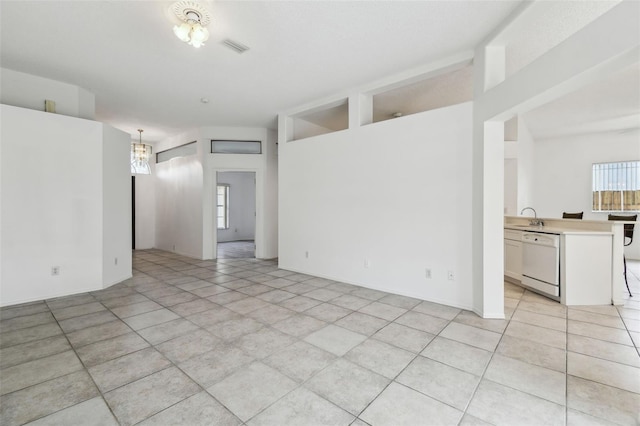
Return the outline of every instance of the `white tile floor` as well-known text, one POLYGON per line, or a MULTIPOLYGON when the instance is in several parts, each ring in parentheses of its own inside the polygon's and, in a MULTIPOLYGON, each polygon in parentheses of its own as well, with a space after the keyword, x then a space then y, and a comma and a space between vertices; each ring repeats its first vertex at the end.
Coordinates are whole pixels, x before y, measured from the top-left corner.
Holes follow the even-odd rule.
POLYGON ((155 250, 134 252, 134 278, 106 290, 0 309, 0 424, 5 425, 134 425, 350 425, 583 425, 640 424, 640 262, 629 262, 629 278, 634 295, 624 306, 566 307, 511 284, 505 283, 506 320, 485 320, 468 311, 281 270, 274 261, 243 259, 195 260, 155 250))

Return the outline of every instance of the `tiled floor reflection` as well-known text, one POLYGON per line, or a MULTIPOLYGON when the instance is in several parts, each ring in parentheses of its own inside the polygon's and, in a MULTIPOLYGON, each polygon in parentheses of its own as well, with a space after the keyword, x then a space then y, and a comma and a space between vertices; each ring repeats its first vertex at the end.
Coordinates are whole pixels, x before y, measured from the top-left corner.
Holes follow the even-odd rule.
POLYGON ((510 284, 505 284, 506 320, 485 320, 467 311, 278 269, 276 262, 247 259, 196 260, 156 250, 134 252, 134 278, 106 290, 0 309, 0 424, 5 425, 268 425, 612 425, 638 425, 640 401, 640 262, 629 262, 629 277, 634 296, 623 306, 566 307, 510 284))

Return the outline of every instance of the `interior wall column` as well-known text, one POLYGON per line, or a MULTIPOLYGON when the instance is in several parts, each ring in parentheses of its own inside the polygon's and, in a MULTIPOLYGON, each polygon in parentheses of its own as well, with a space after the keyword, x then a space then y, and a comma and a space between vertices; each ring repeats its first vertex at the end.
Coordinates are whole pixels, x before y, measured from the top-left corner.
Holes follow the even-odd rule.
MULTIPOLYGON (((504 318, 503 237, 504 191, 504 123, 500 121, 486 121, 481 102, 475 102, 474 107, 472 173, 473 198, 472 203, 473 219, 472 234, 473 295, 474 312, 485 318, 504 318)), ((504 80, 505 72, 505 46, 482 46, 477 49, 474 61, 474 101, 480 100, 487 87, 493 86, 504 80)))

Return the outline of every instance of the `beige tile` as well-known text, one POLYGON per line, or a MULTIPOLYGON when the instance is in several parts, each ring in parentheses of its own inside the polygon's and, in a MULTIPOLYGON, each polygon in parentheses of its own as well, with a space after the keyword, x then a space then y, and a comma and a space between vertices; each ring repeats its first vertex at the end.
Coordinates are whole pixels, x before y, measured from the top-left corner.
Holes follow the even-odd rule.
POLYGON ((604 359, 615 362, 635 367, 640 367, 640 357, 637 351, 634 347, 605 341, 577 335, 568 334, 568 349, 569 351, 604 359))
POLYGON ((526 310, 535 313, 559 317, 560 318, 566 318, 567 314, 567 307, 555 302, 552 304, 546 303, 534 302, 525 300, 521 300, 516 309, 522 310, 526 310))
POLYGON ((429 358, 478 376, 483 374, 492 356, 491 352, 451 340, 441 337, 436 337, 421 353, 422 356, 429 358))
POLYGON ((590 380, 632 392, 640 393, 640 368, 634 367, 584 355, 572 352, 568 352, 567 373, 574 376, 590 380))
POLYGON ((451 320, 457 316, 461 311, 460 309, 447 306, 444 305, 426 301, 422 301, 422 302, 413 308, 414 311, 448 320, 451 320))
POLYGON ((344 308, 353 310, 357 310, 371 303, 371 300, 355 296, 351 294, 345 294, 339 297, 332 299, 330 303, 344 308))
POLYGON ((394 378, 415 358, 415 354, 396 347, 383 342, 372 339, 368 339, 348 352, 344 357, 346 359, 390 379, 394 378))
POLYGON ((131 330, 125 323, 119 320, 118 320, 78 330, 67 334, 67 337, 72 345, 77 348, 96 342, 129 333, 131 330))
POLYGON ((449 321, 444 319, 421 313, 414 311, 409 311, 395 320, 395 323, 414 328, 421 331, 433 334, 437 334, 446 327, 449 321))
POLYGON ((338 360, 314 376, 304 386, 354 415, 359 413, 391 382, 384 377, 343 359, 338 360))
POLYGON ((435 335, 417 330, 413 328, 394 323, 390 323, 372 336, 374 338, 385 342, 414 353, 420 352, 435 336, 435 335))
POLYGON ((481 378, 471 374, 430 359, 418 356, 400 375, 395 381, 409 387, 442 402, 460 410, 464 410, 471 398, 481 378))
POLYGON ((616 306, 610 305, 595 305, 593 306, 572 306, 571 309, 581 310, 587 312, 598 314, 607 315, 615 317, 619 316, 616 306))
POLYGON ((225 307, 217 306, 216 307, 185 317, 190 321, 202 327, 209 327, 215 324, 226 321, 243 318, 242 315, 225 307))
POLYGON ((300 341, 274 354, 263 360, 263 362, 298 382, 304 382, 313 375, 327 366, 336 358, 336 356, 305 342, 300 341))
POLYGON ((629 334, 626 330, 602 326, 590 323, 571 320, 568 321, 568 333, 616 343, 632 346, 633 343, 629 334))
POLYGON ((307 336, 304 340, 305 341, 333 354, 337 356, 342 356, 354 347, 368 338, 364 335, 333 325, 329 325, 307 336))
POLYGON ((571 409, 567 409, 567 426, 614 426, 615 424, 604 419, 600 419, 578 411, 571 409))
POLYGON ((255 362, 231 375, 206 390, 239 418, 245 422, 298 386, 295 382, 272 368, 259 362, 255 362))
POLYGON ((148 301, 128 305, 111 308, 111 311, 116 315, 121 318, 125 318, 161 309, 164 307, 159 304, 150 300, 146 300, 148 301))
POLYGON ((180 369, 204 388, 209 387, 225 377, 243 367, 255 359, 248 355, 238 348, 224 342, 223 344, 217 345, 215 349, 200 355, 195 356, 184 362, 179 364, 180 369))
POLYGON ((567 407, 595 417, 623 425, 636 425, 638 418, 638 407, 640 407, 640 395, 636 393, 632 393, 624 390, 569 375, 567 378, 567 407))
POLYGON ((0 331, 4 334, 13 331, 55 322, 54 316, 49 312, 43 312, 25 316, 20 316, 0 321, 0 331))
POLYGON ((144 348, 150 346, 147 342, 134 332, 132 332, 114 338, 100 341, 77 349, 77 354, 84 363, 86 367, 90 367, 144 348))
POLYGON ((503 333, 505 329, 508 324, 508 320, 494 319, 485 319, 480 317, 476 314, 470 311, 461 311, 454 319, 454 321, 463 324, 499 333, 503 333))
POLYGON ((530 340, 504 335, 496 349, 496 353, 515 359, 531 364, 536 365, 564 373, 566 370, 566 351, 561 349, 530 340))
POLYGON ((326 325, 326 323, 310 316, 301 314, 297 314, 288 318, 273 324, 272 327, 278 330, 295 337, 303 338, 309 334, 322 328, 326 325))
POLYGON ((140 423, 141 426, 151 426, 182 425, 186 426, 205 425, 238 426, 242 422, 206 392, 202 391, 168 408, 140 423))
POLYGON ((191 322, 181 318, 175 320, 163 323, 140 330, 137 333, 152 344, 155 345, 198 329, 199 327, 191 322))
POLYGON ((253 333, 248 334, 241 337, 234 342, 234 344, 253 357, 259 359, 266 357, 293 344, 296 340, 295 338, 279 331, 268 327, 265 327, 253 333))
POLYGON ((497 354, 495 354, 490 363, 484 376, 485 378, 509 387, 537 396, 541 398, 561 405, 565 405, 565 374, 560 372, 548 369, 497 354))
POLYGON ((351 313, 351 311, 347 309, 328 303, 323 303, 305 311, 305 315, 307 315, 326 322, 334 322, 342 318, 351 313))
POLYGON ((175 363, 180 363, 185 361, 194 356, 199 355, 214 349, 220 343, 219 339, 206 330, 196 330, 182 336, 169 340, 158 345, 156 347, 161 353, 175 363))
POLYGON ((125 318, 122 320, 134 330, 139 330, 174 320, 180 318, 178 315, 166 308, 161 308, 163 309, 156 310, 125 318))
POLYGON ((303 312, 309 309, 322 303, 322 301, 316 299, 308 298, 304 296, 297 296, 292 298, 285 300, 279 303, 279 305, 285 308, 298 312, 303 312))
POLYGON ((0 395, 4 395, 52 379, 80 370, 83 368, 77 356, 72 350, 31 361, 11 367, 3 369, 1 373, 2 379, 2 385, 0 388, 0 395))
POLYGON ((105 399, 122 425, 133 425, 151 416, 200 391, 200 387, 175 367, 170 367, 104 394, 105 399))
POLYGON ((563 425, 565 418, 565 407, 535 396, 483 379, 480 384, 470 403, 466 413, 492 424, 497 425, 529 425, 533 426, 552 425, 563 425))
POLYGON ((528 340, 538 343, 562 349, 566 349, 566 333, 550 329, 527 324, 514 321, 510 323, 505 331, 505 335, 528 340))
MULTIPOLYGON (((412 309, 422 302, 421 300, 405 296, 398 295, 392 294, 388 294, 390 295, 385 296, 379 300, 379 302, 409 310, 412 309)), ((352 291, 353 289, 348 290, 352 291)))
POLYGON ((287 318, 296 314, 296 312, 276 305, 270 305, 252 312, 246 315, 266 324, 272 324, 287 318))
POLYGON ((65 333, 70 333, 82 329, 98 325, 117 320, 118 318, 112 313, 107 310, 81 316, 70 318, 59 322, 60 327, 64 330, 65 333))
POLYGON ((82 370, 23 389, 4 396, 0 409, 0 418, 3 424, 8 426, 19 425, 43 417, 97 396, 99 392, 86 372, 82 370))
POLYGON ((560 331, 566 332, 567 322, 565 318, 556 317, 548 315, 540 314, 522 309, 517 309, 511 318, 511 320, 529 324, 560 331))
POLYGON ((417 425, 426 424, 427 419, 429 424, 456 425, 462 417, 463 412, 455 409, 441 402, 394 382, 389 385, 365 410, 360 416, 365 421, 373 425, 389 426, 404 425, 417 425))
POLYGON ((89 368, 88 370, 100 390, 104 393, 131 382, 168 367, 172 364, 163 356, 159 352, 152 348, 147 348, 106 362, 89 368))
POLYGON ((13 366, 45 357, 72 349, 64 335, 59 335, 23 344, 0 349, 0 369, 4 369, 13 366))
POLYGON ((5 333, 0 333, 0 348, 6 348, 10 346, 19 345, 31 342, 49 337, 56 336, 63 333, 58 324, 54 322, 13 331, 8 331, 5 333))
POLYGON ((28 423, 28 426, 57 426, 61 425, 70 426, 83 426, 90 417, 92 426, 118 426, 118 423, 105 402, 102 397, 95 397, 39 419, 33 422, 28 423))
POLYGON ((363 313, 390 321, 394 320, 407 311, 406 309, 382 303, 376 301, 369 304, 361 308, 359 311, 363 313))
POLYGON ((21 316, 26 316, 49 311, 47 304, 43 301, 39 301, 37 302, 29 303, 0 308, 0 320, 5 320, 21 316))
POLYGON ((625 329, 625 326, 622 320, 619 316, 614 316, 605 314, 595 313, 573 308, 569 308, 568 313, 568 318, 572 320, 585 322, 613 328, 625 329))
POLYGON ((248 422, 249 426, 297 425, 333 425, 338 426, 342 425, 346 426, 351 424, 355 417, 312 392, 304 388, 298 388, 284 397, 248 422))
POLYGON ((486 350, 490 351, 494 351, 500 339, 501 335, 493 332, 462 324, 451 322, 440 334, 440 336, 486 350))
POLYGON ((264 326, 264 324, 251 318, 239 317, 240 318, 219 322, 208 326, 206 329, 216 336, 224 340, 231 341, 244 335, 258 331, 264 326))
POLYGON ((354 332, 369 336, 375 333, 387 325, 389 322, 381 318, 376 317, 359 312, 354 312, 335 322, 336 325, 345 328, 354 332))

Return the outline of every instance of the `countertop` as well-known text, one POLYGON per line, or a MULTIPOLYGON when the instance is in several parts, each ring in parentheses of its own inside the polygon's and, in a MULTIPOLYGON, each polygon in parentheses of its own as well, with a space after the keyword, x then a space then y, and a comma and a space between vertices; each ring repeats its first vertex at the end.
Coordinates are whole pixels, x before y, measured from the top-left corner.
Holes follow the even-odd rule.
POLYGON ((544 233, 562 235, 613 235, 613 233, 604 231, 588 230, 569 229, 560 227, 548 226, 534 226, 526 224, 504 224, 504 229, 531 232, 544 233))

